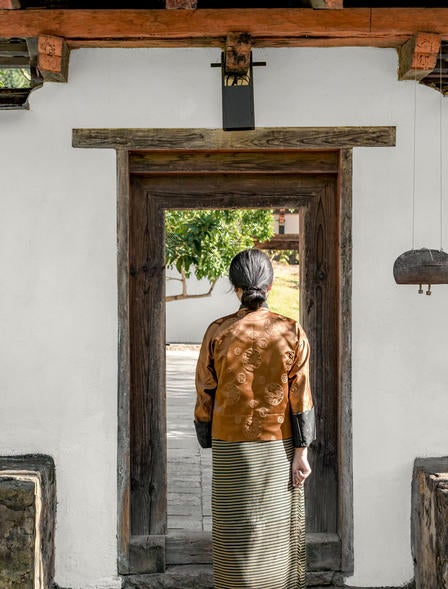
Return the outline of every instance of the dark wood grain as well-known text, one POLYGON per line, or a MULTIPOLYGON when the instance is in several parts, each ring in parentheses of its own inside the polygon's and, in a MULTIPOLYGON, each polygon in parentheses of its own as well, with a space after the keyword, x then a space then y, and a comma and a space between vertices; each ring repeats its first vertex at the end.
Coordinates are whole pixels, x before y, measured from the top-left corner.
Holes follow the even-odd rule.
POLYGON ((311 200, 307 209, 300 219, 300 271, 301 321, 310 341, 311 353, 311 383, 317 419, 317 440, 310 446, 310 460, 313 473, 306 483, 307 500, 307 530, 311 532, 321 532, 334 533, 338 532, 338 400, 339 396, 338 377, 338 335, 339 331, 338 308, 338 214, 336 181, 327 181, 318 195, 311 200), (319 496, 319 501, 312 499, 319 496))
POLYGON ((129 239, 129 301, 131 398, 130 403, 131 426, 130 430, 131 456, 131 535, 166 534, 166 457, 165 372, 164 335, 165 323, 164 236, 163 213, 133 176, 131 183, 129 239))
MULTIPOLYGON (((152 202, 155 209, 202 208, 233 208, 237 207, 258 208, 304 207, 307 230, 302 232, 308 254, 302 258, 309 272, 303 280, 302 287, 306 302, 312 295, 315 306, 311 318, 307 323, 315 353, 313 360, 313 385, 321 415, 320 441, 315 451, 312 489, 308 491, 308 530, 314 532, 336 533, 338 502, 337 471, 338 368, 337 341, 338 316, 337 271, 338 248, 334 245, 337 241, 336 175, 296 175, 246 174, 241 177, 230 174, 212 175, 190 174, 168 175, 155 174, 134 176, 133 187, 139 201, 152 202)), ((146 212, 141 209, 136 215, 139 219, 138 231, 159 235, 157 226, 149 225, 149 207, 146 212)), ((162 337, 159 326, 154 323, 157 334, 152 333, 153 327, 149 326, 144 340, 153 342, 158 335, 162 337)), ((150 325, 144 314, 148 308, 147 303, 139 316, 139 321, 150 325)), ((135 357, 140 359, 144 356, 136 349, 143 344, 136 342, 135 357)), ((135 273, 142 273, 141 267, 135 266, 135 273)))
POLYGON ((261 153, 245 152, 238 153, 222 151, 192 152, 182 152, 156 151, 150 152, 146 151, 130 152, 130 172, 140 174, 163 173, 167 174, 214 173, 240 174, 246 173, 296 174, 337 173, 338 167, 339 152, 335 150, 321 151, 309 150, 310 151, 272 152, 261 153))
POLYGON ((340 229, 339 242, 340 246, 339 261, 339 343, 339 382, 340 392, 338 413, 339 443, 338 461, 339 467, 339 502, 338 529, 342 545, 342 555, 341 568, 344 573, 352 574, 354 569, 354 537, 353 494, 353 454, 352 431, 352 150, 345 149, 340 151, 340 165, 338 182, 340 229))
POLYGON ((128 262, 129 242, 129 175, 128 154, 127 150, 117 150, 117 277, 118 299, 118 423, 117 482, 117 506, 118 572, 122 574, 129 574, 130 511, 130 364, 129 304, 129 266, 128 262))
POLYGON ((112 148, 125 147, 131 150, 202 150, 259 151, 263 150, 272 151, 279 149, 283 150, 348 148, 354 147, 395 146, 396 127, 378 127, 333 127, 259 128, 252 131, 238 131, 228 132, 218 129, 74 129, 72 138, 73 147, 94 148, 112 148))
MULTIPOLYGON (((170 533, 166 538, 166 559, 167 565, 212 564, 212 546, 211 533, 207 532, 185 532, 183 533, 170 533)), ((311 571, 332 570, 340 570, 341 551, 340 540, 337 534, 314 533, 309 533, 306 538, 307 546, 307 569, 311 571)))

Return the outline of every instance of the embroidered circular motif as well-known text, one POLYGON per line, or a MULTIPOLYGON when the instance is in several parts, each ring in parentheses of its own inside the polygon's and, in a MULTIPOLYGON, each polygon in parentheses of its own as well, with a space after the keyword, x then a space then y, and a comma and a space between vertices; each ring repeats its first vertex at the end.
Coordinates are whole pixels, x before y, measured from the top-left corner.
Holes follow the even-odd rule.
POLYGON ((261 407, 256 410, 258 415, 262 418, 268 417, 267 416, 269 412, 268 408, 264 407, 261 407))
POLYGON ((283 416, 279 416, 277 419, 277 421, 280 425, 281 424, 284 422, 284 418, 283 416))
POLYGON ((281 381, 283 384, 287 384, 288 382, 288 375, 285 373, 284 372, 281 376, 281 381))
POLYGON ((261 432, 261 425, 260 421, 256 418, 252 416, 249 416, 245 418, 242 429, 244 437, 248 440, 254 440, 258 438, 261 432))
POLYGON ((236 377, 237 382, 241 384, 245 383, 247 379, 247 377, 245 373, 241 372, 242 373, 238 373, 236 377))
POLYGON ((283 388, 280 384, 274 383, 270 383, 272 384, 267 385, 265 389, 265 398, 268 403, 273 406, 279 405, 282 401, 284 396, 283 388))
POLYGON ((223 392, 226 399, 229 404, 234 404, 238 402, 240 398, 240 391, 236 385, 230 383, 225 386, 225 387, 223 392))
POLYGON ((286 369, 290 369, 293 363, 294 359, 294 352, 290 350, 284 353, 284 364, 286 368, 286 369))
POLYGON ((260 352, 252 348, 252 349, 247 350, 243 353, 242 357, 242 361, 244 366, 246 370, 252 372, 260 366, 262 362, 262 356, 260 352))
POLYGON ((268 345, 269 341, 267 338, 263 337, 262 337, 257 340, 257 346, 262 349, 265 349, 268 345))
POLYGON ((233 351, 234 355, 236 356, 240 356, 242 352, 241 348, 237 346, 236 346, 233 351))
POLYGON ((248 404, 250 406, 248 407, 255 408, 259 403, 260 402, 253 399, 251 399, 248 404))

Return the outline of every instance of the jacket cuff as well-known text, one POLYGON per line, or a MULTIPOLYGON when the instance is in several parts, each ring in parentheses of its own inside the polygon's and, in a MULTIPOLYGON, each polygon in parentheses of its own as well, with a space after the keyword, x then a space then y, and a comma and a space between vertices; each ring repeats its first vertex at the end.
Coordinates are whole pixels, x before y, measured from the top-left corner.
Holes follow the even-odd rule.
POLYGON ((292 427, 293 443, 295 447, 306 447, 310 445, 312 441, 316 439, 316 428, 314 406, 310 409, 301 413, 293 413, 291 417, 292 427))
POLYGON ((194 421, 196 432, 197 439, 199 443, 202 448, 211 448, 212 444, 211 430, 212 428, 212 422, 194 421))

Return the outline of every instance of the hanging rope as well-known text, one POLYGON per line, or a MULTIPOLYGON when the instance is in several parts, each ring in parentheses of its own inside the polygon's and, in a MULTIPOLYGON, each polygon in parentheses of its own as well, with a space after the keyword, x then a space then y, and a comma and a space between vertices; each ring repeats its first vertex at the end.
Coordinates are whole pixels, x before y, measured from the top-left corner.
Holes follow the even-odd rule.
POLYGON ((439 113, 440 128, 439 129, 439 160, 440 182, 440 251, 443 251, 443 195, 444 191, 443 172, 443 95, 442 72, 443 63, 442 60, 442 42, 440 43, 439 58, 439 88, 440 92, 439 113))
POLYGON ((416 126, 417 104, 417 85, 416 70, 414 70, 414 102, 413 125, 413 174, 412 197, 412 250, 415 251, 415 203, 416 181, 416 126))

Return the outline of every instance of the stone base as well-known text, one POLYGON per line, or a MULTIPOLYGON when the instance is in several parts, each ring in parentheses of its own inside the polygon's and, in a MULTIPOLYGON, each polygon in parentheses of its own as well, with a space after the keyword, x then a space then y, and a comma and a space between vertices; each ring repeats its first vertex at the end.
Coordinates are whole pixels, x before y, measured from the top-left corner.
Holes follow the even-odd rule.
POLYGON ((20 456, 0 456, 0 588, 5 589, 52 589, 54 575, 54 536, 56 501, 54 460, 48 456, 34 455, 24 455, 20 456))

